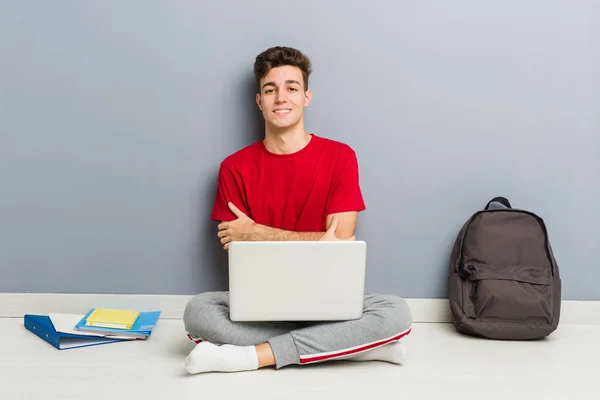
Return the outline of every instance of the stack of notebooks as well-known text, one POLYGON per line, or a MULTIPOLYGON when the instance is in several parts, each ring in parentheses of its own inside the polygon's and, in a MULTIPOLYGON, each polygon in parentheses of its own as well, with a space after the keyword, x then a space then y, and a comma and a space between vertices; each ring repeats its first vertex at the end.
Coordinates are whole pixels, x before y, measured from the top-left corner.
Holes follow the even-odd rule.
POLYGON ((138 339, 145 340, 151 335, 160 315, 160 311, 141 312, 132 310, 128 310, 105 308, 93 308, 84 315, 62 314, 34 315, 28 314, 24 316, 24 324, 25 328, 60 350, 64 349, 97 345, 138 339))

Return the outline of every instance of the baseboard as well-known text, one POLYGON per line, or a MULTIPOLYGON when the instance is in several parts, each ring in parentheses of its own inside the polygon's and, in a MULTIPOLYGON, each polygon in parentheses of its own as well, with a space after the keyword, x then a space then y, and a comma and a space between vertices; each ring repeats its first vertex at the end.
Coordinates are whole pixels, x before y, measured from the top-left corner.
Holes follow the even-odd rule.
MULTIPOLYGON (((186 295, 156 295, 148 294, 144 295, 122 294, 70 294, 48 293, 0 293, 0 318, 20 318, 27 314, 70 313, 83 314, 93 307, 107 307, 130 308, 142 311, 147 310, 160 310, 162 319, 181 319, 186 304, 192 296, 186 295)), ((452 320, 447 299, 410 298, 406 300, 410 306, 414 322, 419 323, 448 323, 452 320)), ((561 325, 600 325, 600 301, 571 301, 567 300, 562 302, 561 317, 561 325)))

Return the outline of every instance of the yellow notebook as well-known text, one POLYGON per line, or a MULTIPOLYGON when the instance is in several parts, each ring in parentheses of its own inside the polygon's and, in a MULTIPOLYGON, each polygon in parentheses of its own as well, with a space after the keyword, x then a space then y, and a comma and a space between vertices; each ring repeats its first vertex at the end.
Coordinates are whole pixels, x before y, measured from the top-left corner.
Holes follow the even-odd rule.
POLYGON ((118 329, 131 329, 140 314, 139 312, 130 310, 111 309, 103 308, 95 308, 86 320, 86 325, 98 327, 118 329))

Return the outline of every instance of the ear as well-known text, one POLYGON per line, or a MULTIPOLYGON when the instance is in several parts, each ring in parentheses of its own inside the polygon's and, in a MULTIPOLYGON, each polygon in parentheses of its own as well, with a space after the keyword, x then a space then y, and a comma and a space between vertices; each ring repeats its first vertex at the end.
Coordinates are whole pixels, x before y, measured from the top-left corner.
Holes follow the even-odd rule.
POLYGON ((261 104, 261 97, 259 93, 257 93, 256 96, 256 102, 260 110, 262 111, 261 104))
POLYGON ((311 89, 307 89, 305 93, 305 96, 304 107, 308 107, 311 101, 312 97, 312 91, 311 89))

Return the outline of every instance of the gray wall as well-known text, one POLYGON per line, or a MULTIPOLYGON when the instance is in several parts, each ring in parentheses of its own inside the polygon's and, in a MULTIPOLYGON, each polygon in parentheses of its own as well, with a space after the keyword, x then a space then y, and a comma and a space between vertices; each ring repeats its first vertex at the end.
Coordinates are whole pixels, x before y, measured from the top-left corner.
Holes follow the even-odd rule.
POLYGON ((217 241, 215 225, 209 221, 219 162, 229 154, 261 137, 262 124, 255 107, 251 70, 255 54, 278 43, 298 47, 312 57, 314 100, 307 112, 307 130, 348 143, 357 151, 368 210, 359 219, 358 237, 369 242, 368 290, 414 297, 444 297, 449 249, 461 224, 493 196, 507 195, 515 206, 531 209, 545 218, 564 279, 564 299, 600 299, 598 256, 600 225, 599 151, 600 113, 600 9, 598 2, 546 0, 422 2, 395 1, 211 2, 168 1, 60 2, 7 0, 0 3, 0 292, 190 293, 227 288, 225 256, 217 241))

